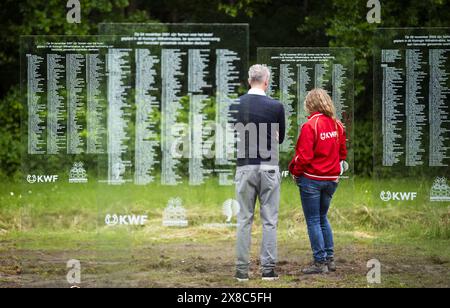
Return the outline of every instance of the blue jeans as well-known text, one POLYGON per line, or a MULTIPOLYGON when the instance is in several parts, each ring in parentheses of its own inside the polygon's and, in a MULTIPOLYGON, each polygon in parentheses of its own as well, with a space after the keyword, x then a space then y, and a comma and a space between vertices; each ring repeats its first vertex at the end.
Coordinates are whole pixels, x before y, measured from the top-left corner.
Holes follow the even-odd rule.
POLYGON ((334 246, 333 235, 331 227, 327 217, 328 211, 330 207, 332 198, 337 189, 338 184, 336 182, 328 181, 317 181, 302 177, 296 180, 300 190, 302 205, 305 217, 314 258, 315 262, 324 262, 328 258, 334 257, 334 246))

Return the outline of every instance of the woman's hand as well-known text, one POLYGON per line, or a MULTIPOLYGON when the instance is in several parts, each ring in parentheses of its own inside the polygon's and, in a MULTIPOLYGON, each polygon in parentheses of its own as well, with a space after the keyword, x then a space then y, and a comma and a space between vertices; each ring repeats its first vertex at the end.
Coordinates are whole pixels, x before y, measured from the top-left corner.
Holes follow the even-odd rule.
POLYGON ((340 164, 341 171, 340 176, 341 176, 346 172, 349 170, 349 164, 345 161, 341 161, 340 164))

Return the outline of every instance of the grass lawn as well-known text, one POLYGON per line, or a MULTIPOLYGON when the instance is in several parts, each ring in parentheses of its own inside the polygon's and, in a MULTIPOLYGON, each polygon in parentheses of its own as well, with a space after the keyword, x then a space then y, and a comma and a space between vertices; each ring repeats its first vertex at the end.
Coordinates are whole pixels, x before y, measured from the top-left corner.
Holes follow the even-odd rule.
MULTIPOLYGON (((235 232, 233 228, 211 228, 206 225, 226 222, 221 209, 224 201, 234 197, 233 187, 221 187, 212 182, 200 187, 162 187, 157 185, 145 187, 127 185, 120 187, 106 187, 100 184, 83 186, 59 184, 44 186, 22 186, 11 183, 3 183, 0 188, 0 287, 68 287, 66 263, 72 259, 81 260, 83 287, 243 287, 233 280, 235 232), (175 197, 181 198, 188 213, 189 227, 182 230, 162 227, 162 214, 169 200, 175 197), (106 226, 104 219, 107 214, 129 215, 148 215, 148 222, 143 226, 106 226)), ((279 230, 279 271, 283 278, 277 283, 264 283, 259 279, 258 256, 261 233, 260 218, 256 218, 253 234, 252 259, 252 280, 244 286, 259 287, 450 287, 450 209, 447 204, 429 202, 425 199, 405 206, 375 201, 371 180, 356 179, 354 185, 342 183, 336 195, 330 215, 335 234, 338 271, 332 274, 309 277, 300 274, 300 269, 310 262, 311 254, 297 188, 290 180, 284 179, 283 186, 279 230), (378 258, 382 265, 382 283, 378 285, 367 285, 367 261, 378 258)))

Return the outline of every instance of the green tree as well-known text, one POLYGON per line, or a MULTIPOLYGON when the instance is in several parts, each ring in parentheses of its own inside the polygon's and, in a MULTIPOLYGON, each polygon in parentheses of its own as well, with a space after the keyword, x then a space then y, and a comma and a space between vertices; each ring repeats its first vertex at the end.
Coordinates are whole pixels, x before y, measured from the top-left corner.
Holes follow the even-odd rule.
POLYGON ((22 1, 12 0, 4 0, 0 5, 0 17, 2 24, 0 31, 0 43, 2 47, 0 51, 0 66, 3 73, 0 77, 0 98, 4 95, 12 85, 19 83, 18 78, 18 59, 19 41, 21 35, 93 35, 97 34, 98 23, 103 22, 145 22, 150 21, 147 12, 135 9, 131 6, 129 0, 86 0, 82 1, 82 19, 80 24, 71 24, 67 23, 66 16, 68 10, 66 7, 66 1, 56 0, 39 1, 29 0, 22 1))

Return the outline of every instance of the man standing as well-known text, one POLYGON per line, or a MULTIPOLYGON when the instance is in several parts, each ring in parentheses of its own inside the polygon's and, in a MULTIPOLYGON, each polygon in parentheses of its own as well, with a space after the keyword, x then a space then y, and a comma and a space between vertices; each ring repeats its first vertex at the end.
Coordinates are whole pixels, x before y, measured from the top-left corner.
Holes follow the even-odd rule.
POLYGON ((279 145, 285 140, 285 111, 281 103, 266 96, 266 92, 269 87, 270 79, 270 70, 264 65, 253 65, 249 71, 249 83, 252 89, 245 95, 239 98, 239 102, 231 108, 235 115, 235 128, 238 139, 236 182, 236 195, 241 208, 238 215, 237 242, 237 264, 236 279, 241 282, 249 280, 249 276, 251 237, 252 226, 254 218, 256 199, 260 200, 260 209, 263 228, 263 236, 261 252, 262 280, 272 281, 280 278, 275 271, 277 259, 277 231, 280 196, 280 187, 281 177, 279 167, 279 145))

